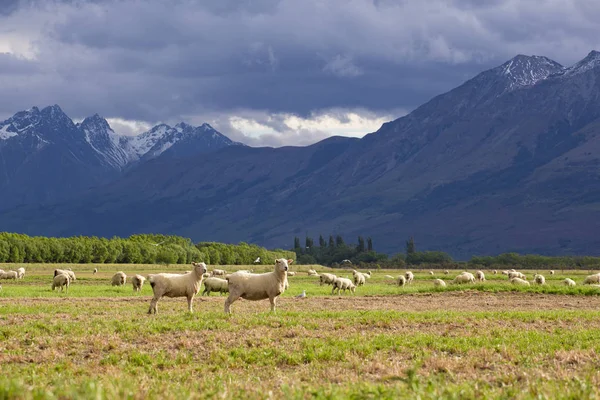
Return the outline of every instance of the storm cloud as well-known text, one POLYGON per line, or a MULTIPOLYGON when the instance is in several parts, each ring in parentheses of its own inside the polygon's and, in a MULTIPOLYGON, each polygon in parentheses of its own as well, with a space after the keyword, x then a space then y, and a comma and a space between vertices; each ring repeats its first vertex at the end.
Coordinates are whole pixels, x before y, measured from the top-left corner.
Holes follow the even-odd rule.
POLYGON ((519 53, 544 55, 568 66, 599 46, 600 3, 590 0, 521 1, 517 0, 392 1, 380 0, 307 0, 209 1, 176 0, 10 1, 0 3, 0 94, 0 118, 34 105, 59 104, 71 116, 79 119, 98 112, 129 134, 157 122, 208 122, 233 139, 256 145, 308 144, 334 134, 361 136, 378 128, 384 120, 399 117, 434 96, 456 86, 481 71, 501 63, 519 53))

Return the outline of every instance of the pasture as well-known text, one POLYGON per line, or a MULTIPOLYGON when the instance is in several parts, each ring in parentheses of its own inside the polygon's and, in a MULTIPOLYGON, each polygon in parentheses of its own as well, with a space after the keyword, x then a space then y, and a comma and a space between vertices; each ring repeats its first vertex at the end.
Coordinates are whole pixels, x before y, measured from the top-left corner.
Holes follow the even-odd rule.
MULTIPOLYGON (((117 270, 128 274, 189 270, 188 266, 128 265, 70 265, 78 277, 67 294, 50 290, 53 265, 26 265, 25 280, 1 281, 0 302, 0 398, 167 398, 297 399, 364 398, 587 398, 599 396, 600 362, 596 348, 600 340, 600 288, 580 286, 588 271, 567 271, 553 275, 543 271, 548 284, 523 288, 510 285, 505 275, 486 273, 487 282, 470 285, 450 285, 445 289, 433 289, 432 280, 438 278, 448 281, 458 273, 415 271, 415 283, 401 289, 384 275, 397 276, 405 270, 373 271, 373 277, 353 295, 331 295, 331 286, 319 286, 318 278, 306 276, 310 266, 291 266, 299 274, 289 278, 290 288, 279 300, 277 314, 270 314, 268 301, 238 301, 232 306, 233 316, 223 314, 224 296, 196 297, 193 315, 187 314, 185 299, 161 299, 159 315, 146 315, 153 290, 146 284, 140 294, 134 294, 129 282, 123 287, 110 287, 110 279, 117 270), (560 285, 565 276, 576 280, 577 286, 571 289, 560 285), (306 299, 294 298, 305 289, 306 299)), ((252 268, 257 272, 270 271, 270 266, 218 266, 229 271, 252 268)), ((339 276, 353 277, 350 271, 333 270, 339 276)), ((1 270, 16 269, 21 265, 0 265, 1 270)), ((329 269, 313 265, 320 273, 329 269)), ((524 271, 531 282, 532 273, 524 271)))

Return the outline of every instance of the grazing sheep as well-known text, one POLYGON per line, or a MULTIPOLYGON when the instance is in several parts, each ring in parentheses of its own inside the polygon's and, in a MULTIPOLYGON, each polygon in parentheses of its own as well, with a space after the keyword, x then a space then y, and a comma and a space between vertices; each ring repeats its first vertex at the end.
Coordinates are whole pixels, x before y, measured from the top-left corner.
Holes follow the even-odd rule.
POLYGON ((362 273, 362 274, 365 278, 366 279, 370 279, 372 275, 371 271, 366 272, 368 273, 362 273))
POLYGON ((296 274, 296 272, 292 271, 288 271, 287 276, 295 276, 296 274))
POLYGON ((207 272, 208 273, 204 273, 203 276, 203 278, 207 278, 211 276, 211 274, 207 272))
POLYGON ((25 268, 22 267, 17 270, 18 278, 19 279, 23 279, 25 274, 25 268))
POLYGON ((320 286, 324 285, 322 284, 326 284, 328 285, 333 284, 335 280, 337 277, 336 275, 328 273, 322 273, 320 276, 320 286))
POLYGON ((569 278, 565 278, 567 279, 564 279, 563 284, 564 285, 571 287, 576 286, 576 282, 573 280, 569 278))
POLYGON ((67 293, 70 283, 70 278, 68 274, 59 274, 53 277, 52 289, 54 292, 55 288, 60 288, 62 293, 63 289, 66 289, 67 293))
POLYGON ((510 280, 510 281, 512 284, 524 286, 530 286, 530 283, 527 281, 523 279, 516 277, 515 277, 510 280))
POLYGON ((361 286, 365 284, 365 278, 363 274, 354 270, 353 271, 354 285, 359 286, 361 286))
POLYGON ((141 291, 142 288, 146 279, 146 278, 138 274, 137 274, 133 276, 131 280, 133 288, 133 290, 137 292, 141 291))
POLYGON ((207 272, 207 268, 205 262, 197 263, 193 262, 194 269, 188 273, 180 275, 174 274, 152 274, 148 276, 148 280, 153 290, 154 296, 150 303, 149 314, 157 314, 157 303, 163 296, 172 297, 186 297, 188 302, 188 310, 192 314, 192 305, 194 297, 200 290, 203 278, 203 274, 207 272))
POLYGON ((514 278, 519 278, 523 280, 526 280, 526 276, 523 273, 515 271, 509 271, 508 274, 508 279, 511 280, 514 278))
POLYGON ((224 279, 213 277, 211 277, 204 280, 204 290, 201 295, 210 295, 211 292, 227 293, 229 292, 228 287, 228 283, 226 279, 224 279))
POLYGON ((406 282, 408 284, 412 284, 412 283, 414 279, 414 275, 411 271, 407 271, 405 274, 406 282))
POLYGON ((485 281, 485 273, 484 275, 483 271, 480 270, 476 272, 475 277, 477 281, 481 281, 481 282, 485 281))
POLYGON ((433 282, 434 286, 437 287, 441 287, 445 288, 446 287, 446 283, 443 280, 439 279, 434 279, 433 282))
POLYGON ((71 283, 75 282, 76 281, 76 277, 74 272, 70 269, 63 270, 61 269, 55 269, 54 272, 54 276, 56 276, 60 274, 65 274, 69 276, 70 282, 71 283))
POLYGON ((550 273, 552 275, 556 274, 555 273, 555 271, 554 270, 550 270, 549 274, 550 273))
POLYGON ((225 276, 227 271, 219 269, 215 269, 211 272, 212 276, 225 276))
POLYGON ((492 272, 495 276, 496 275, 498 271, 497 270, 493 270, 492 272))
POLYGON ((434 274, 434 272, 430 270, 429 273, 432 277, 434 274))
POLYGON ((475 279, 474 275, 468 272, 464 272, 456 276, 452 282, 452 283, 457 284, 470 283, 474 283, 475 279))
POLYGON ((18 273, 15 271, 11 271, 4 272, 1 277, 1 279, 11 279, 16 280, 18 277, 18 273))
POLYGON ((94 267, 93 274, 95 274, 99 271, 97 270, 99 269, 95 268, 94 267))
POLYGON ((225 303, 224 310, 227 315, 231 313, 230 307, 233 302, 240 298, 255 301, 269 299, 272 313, 276 311, 276 301, 279 295, 284 293, 287 282, 287 273, 289 265, 293 263, 292 259, 287 260, 283 258, 275 260, 274 271, 268 273, 256 274, 235 273, 226 277, 229 285, 229 295, 225 303))
POLYGON ((508 270, 503 270, 501 273, 501 274, 508 275, 510 271, 508 270))
POLYGON ((406 280, 405 276, 401 275, 400 275, 397 280, 398 286, 402 286, 401 287, 405 286, 406 282, 406 280))
POLYGON ((544 285, 545 283, 545 278, 544 276, 540 274, 536 274, 535 276, 534 274, 534 283, 540 285, 544 285))
POLYGON ((449 270, 445 270, 444 273, 446 275, 450 274, 449 273, 449 270))
POLYGON ((596 274, 590 275, 584 279, 583 284, 596 284, 600 283, 600 273, 596 274))
POLYGON ((333 284, 332 295, 334 294, 337 288, 337 292, 338 296, 340 294, 340 290, 344 290, 344 294, 348 289, 351 293, 353 293, 354 295, 356 286, 354 285, 350 279, 344 278, 336 278, 336 279, 333 284))
POLYGON ((126 282, 126 278, 127 278, 125 273, 121 271, 119 271, 112 277, 111 281, 111 285, 114 286, 121 286, 125 284, 126 282))
POLYGON ((311 269, 309 269, 307 273, 310 276, 317 276, 319 275, 315 270, 311 269))

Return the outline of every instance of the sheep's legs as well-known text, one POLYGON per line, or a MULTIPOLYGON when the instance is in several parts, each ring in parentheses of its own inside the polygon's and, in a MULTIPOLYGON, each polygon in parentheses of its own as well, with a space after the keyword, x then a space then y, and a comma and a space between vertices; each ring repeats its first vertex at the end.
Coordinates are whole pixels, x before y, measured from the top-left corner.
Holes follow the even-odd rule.
POLYGON ((231 304, 237 300, 240 296, 234 293, 230 293, 230 294, 226 300, 225 302, 224 311, 225 313, 230 314, 231 312, 230 308, 231 304))
POLYGON ((160 298, 154 297, 153 298, 151 301, 150 306, 148 313, 148 314, 152 314, 154 311, 154 314, 157 314, 157 303, 159 299, 160 298))
POLYGON ((269 298, 271 305, 271 312, 275 312, 276 310, 276 298, 274 297, 270 298, 269 298))
POLYGON ((193 313, 192 308, 192 307, 194 296, 187 296, 188 304, 188 309, 190 313, 193 313))

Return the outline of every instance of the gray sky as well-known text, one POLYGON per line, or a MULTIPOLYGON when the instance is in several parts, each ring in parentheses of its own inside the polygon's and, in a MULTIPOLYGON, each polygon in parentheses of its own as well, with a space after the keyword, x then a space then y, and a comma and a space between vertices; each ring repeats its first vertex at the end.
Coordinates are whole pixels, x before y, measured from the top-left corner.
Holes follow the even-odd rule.
POLYGON ((97 113, 107 118, 118 133, 133 134, 159 122, 176 123, 182 120, 196 125, 206 121, 231 138, 252 145, 308 144, 334 134, 361 136, 377 129, 383 122, 397 118, 436 95, 457 86, 480 71, 500 64, 518 54, 545 55, 566 66, 584 57, 591 49, 600 49, 600 3, 596 0, 395 0, 101 0, 87 1, 65 0, 0 0, 0 118, 30 107, 58 104, 75 120, 97 113))

